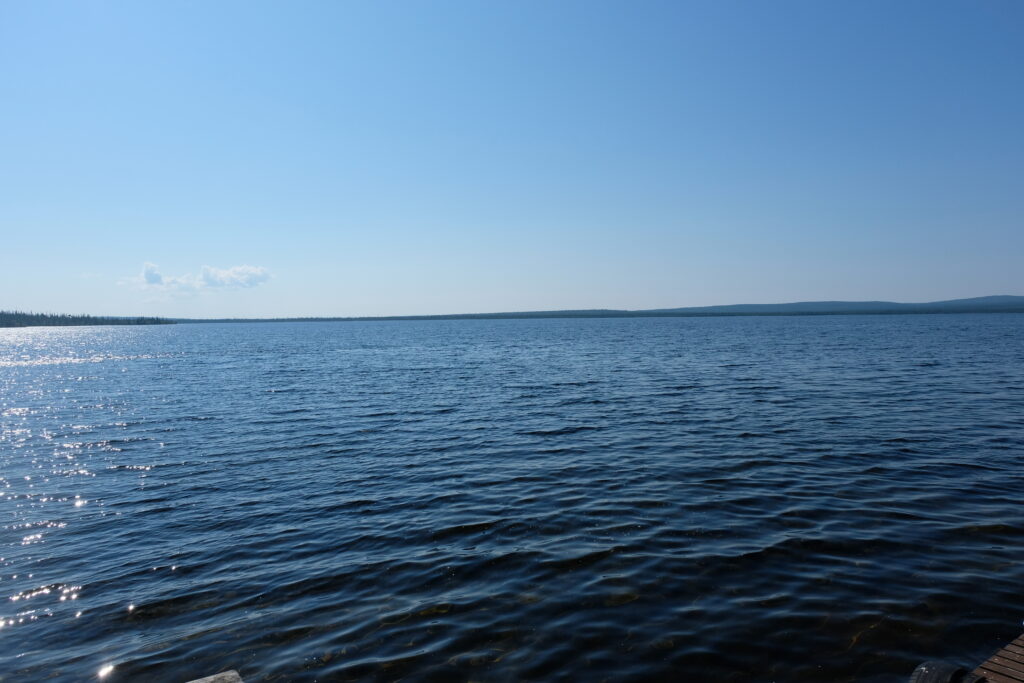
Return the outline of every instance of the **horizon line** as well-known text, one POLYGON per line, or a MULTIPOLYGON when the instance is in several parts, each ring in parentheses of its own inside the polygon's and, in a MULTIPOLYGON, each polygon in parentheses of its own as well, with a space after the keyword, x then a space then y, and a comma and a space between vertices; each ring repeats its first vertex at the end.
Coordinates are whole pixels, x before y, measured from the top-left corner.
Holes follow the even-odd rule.
POLYGON ((222 322, 282 322, 462 319, 641 317, 682 317, 756 315, 826 315, 849 314, 990 312, 1024 312, 1024 295, 999 294, 975 297, 919 302, 902 302, 879 300, 814 300, 778 303, 749 303, 644 309, 624 309, 602 308, 530 310, 459 313, 372 315, 311 315, 250 317, 228 316, 198 318, 181 316, 72 314, 10 310, 0 310, 0 316, 17 316, 47 318, 64 317, 100 319, 124 321, 140 319, 187 323, 222 322))
POLYGON ((939 308, 984 309, 1005 307, 1008 312, 1024 312, 1024 295, 999 294, 974 297, 917 302, 901 302, 881 300, 815 300, 775 303, 748 303, 640 309, 591 308, 447 313, 376 315, 327 315, 193 318, 189 317, 169 317, 165 319, 186 322, 223 321, 348 321, 442 319, 512 317, 665 317, 697 315, 819 314, 830 314, 864 312, 884 312, 888 309, 900 309, 904 312, 913 312, 917 308, 935 307, 939 308), (810 310, 774 311, 764 310, 776 307, 817 307, 843 307, 847 310, 810 310), (761 309, 756 311, 739 311, 744 308, 761 309), (864 307, 859 309, 849 307, 864 307))

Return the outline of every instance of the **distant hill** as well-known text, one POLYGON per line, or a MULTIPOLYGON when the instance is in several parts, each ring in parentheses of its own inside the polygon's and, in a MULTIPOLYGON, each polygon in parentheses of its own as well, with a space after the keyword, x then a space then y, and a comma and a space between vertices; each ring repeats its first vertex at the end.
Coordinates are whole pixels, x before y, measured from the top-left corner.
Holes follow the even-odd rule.
POLYGON ((684 315, 762 315, 785 314, 858 314, 921 313, 988 312, 1024 312, 1024 296, 999 295, 923 303, 901 303, 881 301, 848 302, 840 301, 801 302, 780 304, 748 304, 662 309, 655 309, 645 312, 684 315))
POLYGON ((773 304, 749 304, 645 310, 595 309, 425 315, 365 317, 246 318, 206 319, 173 319, 183 323, 376 321, 422 320, 501 319, 561 318, 738 316, 769 315, 824 315, 968 313, 1024 312, 1024 296, 1003 295, 923 303, 902 303, 878 301, 856 302, 832 301, 773 304))
POLYGON ((139 325, 172 324, 172 320, 150 317, 101 317, 85 315, 45 314, 14 311, 0 311, 0 327, 68 326, 109 325, 139 325))

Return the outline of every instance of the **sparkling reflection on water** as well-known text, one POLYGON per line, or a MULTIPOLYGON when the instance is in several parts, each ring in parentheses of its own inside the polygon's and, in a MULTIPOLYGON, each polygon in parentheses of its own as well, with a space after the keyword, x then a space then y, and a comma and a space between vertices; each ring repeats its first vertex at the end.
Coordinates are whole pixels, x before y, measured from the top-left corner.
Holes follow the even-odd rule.
POLYGON ((1024 315, 924 315, 757 318, 449 321, 0 330, 0 508, 4 513, 0 551, 0 671, 19 679, 183 680, 234 667, 248 680, 443 679, 678 679, 683 673, 721 681, 900 681, 923 658, 981 659, 1018 632, 1024 612, 1024 469, 1024 315))

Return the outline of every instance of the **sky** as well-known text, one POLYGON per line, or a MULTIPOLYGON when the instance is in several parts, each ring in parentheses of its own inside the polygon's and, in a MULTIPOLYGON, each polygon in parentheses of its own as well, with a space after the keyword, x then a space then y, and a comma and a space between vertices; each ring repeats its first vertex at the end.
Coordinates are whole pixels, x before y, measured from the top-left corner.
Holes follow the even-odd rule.
POLYGON ((0 308, 52 312, 193 317, 351 316, 599 308, 644 308, 815 300, 923 301, 1024 292, 1024 7, 1020 0, 620 0, 473 0, 73 2, 9 0, 0 4, 0 308))

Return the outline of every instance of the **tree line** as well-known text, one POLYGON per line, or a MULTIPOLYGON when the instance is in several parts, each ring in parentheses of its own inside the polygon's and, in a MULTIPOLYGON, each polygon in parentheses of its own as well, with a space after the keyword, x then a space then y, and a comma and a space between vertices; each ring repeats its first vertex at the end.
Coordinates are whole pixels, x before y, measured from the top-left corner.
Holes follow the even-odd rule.
POLYGON ((58 326, 113 325, 140 325, 173 324, 173 321, 155 317, 102 317, 98 316, 40 313, 16 311, 0 311, 0 327, 58 326))

